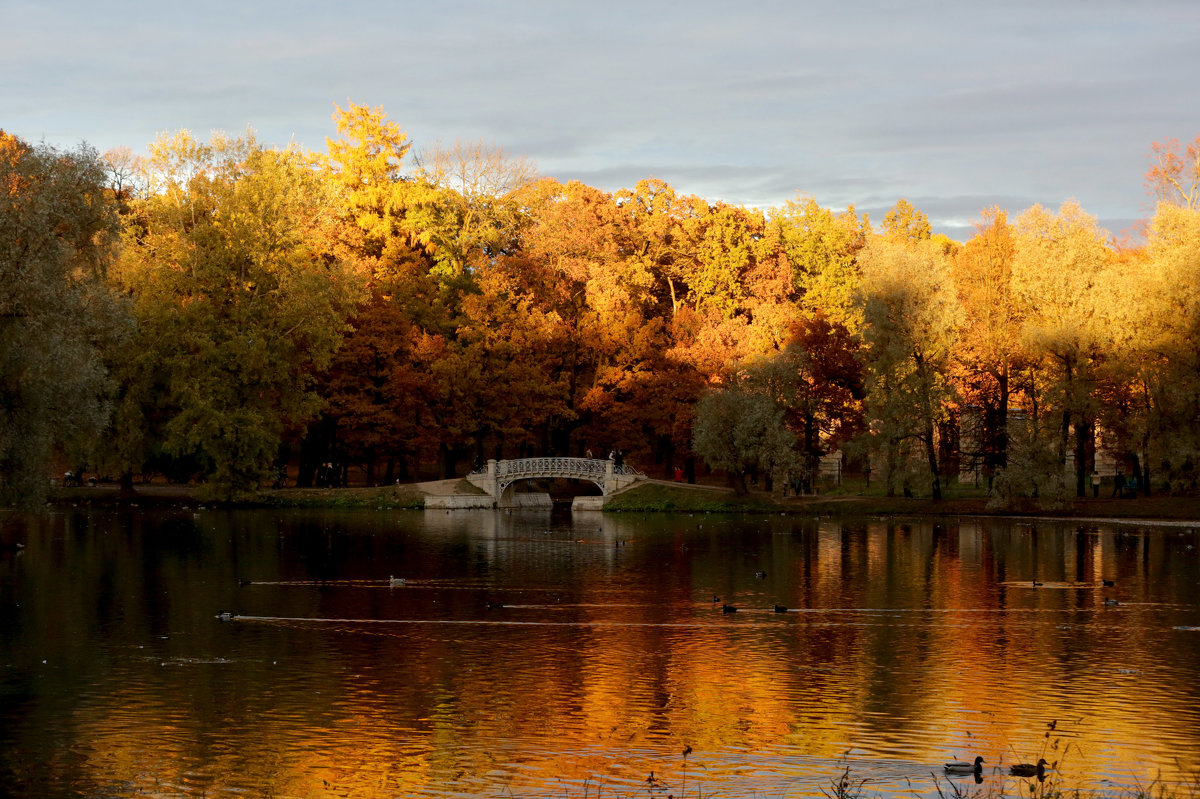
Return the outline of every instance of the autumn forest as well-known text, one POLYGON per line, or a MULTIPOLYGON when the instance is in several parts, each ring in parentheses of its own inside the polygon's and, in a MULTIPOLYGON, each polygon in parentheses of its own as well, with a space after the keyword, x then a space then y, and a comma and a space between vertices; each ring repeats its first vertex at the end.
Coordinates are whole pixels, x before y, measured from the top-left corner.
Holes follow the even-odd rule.
POLYGON ((245 498, 284 469, 299 485, 312 485, 321 463, 367 485, 460 475, 489 458, 622 452, 649 476, 725 474, 733 484, 811 486, 821 457, 833 451, 892 491, 939 499, 948 482, 971 469, 999 502, 1052 501, 1082 493, 1102 458, 1148 491, 1195 491, 1200 447, 1200 142, 1150 144, 1146 188, 1157 207, 1137 245, 1119 243, 1076 203, 1016 210, 988 207, 965 243, 934 234, 924 213, 902 199, 881 219, 825 208, 803 193, 781 207, 759 210, 682 195, 654 178, 614 193, 539 176, 533 164, 482 143, 417 149, 382 109, 352 104, 334 114, 338 134, 322 152, 264 147, 250 133, 199 140, 184 131, 160 137, 141 158, 127 150, 55 149, 0 133, 0 501, 40 502, 56 464, 64 463, 132 484, 148 475, 198 483, 211 498, 245 498))

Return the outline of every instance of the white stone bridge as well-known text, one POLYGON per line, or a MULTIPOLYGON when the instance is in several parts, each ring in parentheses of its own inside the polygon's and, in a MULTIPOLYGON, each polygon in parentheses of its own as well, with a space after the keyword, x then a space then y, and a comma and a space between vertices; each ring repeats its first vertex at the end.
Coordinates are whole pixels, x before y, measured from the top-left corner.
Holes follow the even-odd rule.
POLYGON ((602 495, 606 497, 644 478, 643 474, 625 464, 617 466, 613 460, 605 459, 558 457, 542 457, 510 460, 488 460, 486 467, 467 476, 469 482, 487 493, 499 507, 512 498, 511 492, 506 493, 513 483, 524 480, 565 478, 590 481, 599 487, 602 495))

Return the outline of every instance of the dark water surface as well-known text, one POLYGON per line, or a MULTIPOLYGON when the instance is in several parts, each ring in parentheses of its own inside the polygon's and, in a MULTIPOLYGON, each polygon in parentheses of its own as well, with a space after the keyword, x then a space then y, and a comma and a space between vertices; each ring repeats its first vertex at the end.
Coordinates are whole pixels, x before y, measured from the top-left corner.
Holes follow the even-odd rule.
POLYGON ((948 759, 984 756, 983 789, 1029 795, 1021 779, 1004 776, 1010 763, 1047 758, 1058 785, 1115 793, 1136 785, 1189 783, 1200 770, 1200 555, 1192 527, 991 520, 879 520, 469 512, 65 512, 8 524, 28 546, 0 558, 0 793, 13 796, 538 797, 704 796, 817 797, 847 768, 868 794, 920 796, 980 790, 969 776, 947 784, 940 765, 948 759))

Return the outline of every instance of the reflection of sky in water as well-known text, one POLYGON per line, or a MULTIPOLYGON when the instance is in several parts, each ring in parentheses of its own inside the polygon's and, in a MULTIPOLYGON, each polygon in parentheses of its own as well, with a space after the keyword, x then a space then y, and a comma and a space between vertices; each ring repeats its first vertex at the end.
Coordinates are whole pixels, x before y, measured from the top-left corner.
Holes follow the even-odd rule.
POLYGON ((935 780, 974 790, 974 779, 941 774, 945 760, 985 756, 984 786, 1021 788, 1006 766, 1046 757, 1064 788, 1176 781, 1200 771, 1199 630, 1195 536, 1189 529, 992 521, 845 522, 778 517, 556 515, 479 512, 258 512, 143 515, 63 514, 29 524, 25 554, 0 561, 0 773, 17 794, 200 794, 487 796, 702 795, 820 796, 847 767, 867 792, 937 796, 935 780))

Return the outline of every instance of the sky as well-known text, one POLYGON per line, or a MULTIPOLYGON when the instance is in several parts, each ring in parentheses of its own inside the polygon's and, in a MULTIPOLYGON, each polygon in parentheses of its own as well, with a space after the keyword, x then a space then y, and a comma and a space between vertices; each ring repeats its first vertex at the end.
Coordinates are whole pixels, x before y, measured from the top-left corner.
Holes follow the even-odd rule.
POLYGON ((1116 235, 1153 212, 1143 181, 1152 142, 1172 137, 1188 143, 1200 133, 1200 3, 1190 0, 861 1, 653 0, 467 2, 463 0, 259 0, 143 3, 118 0, 0 0, 7 35, 0 51, 0 128, 30 141, 71 148, 83 141, 101 151, 124 145, 141 154, 160 134, 186 128, 198 137, 253 129, 263 143, 325 151, 336 105, 378 105, 407 132, 415 149, 479 140, 532 160, 542 174, 614 191, 651 176, 667 181, 680 193, 767 209, 804 195, 838 211, 852 204, 877 222, 902 197, 927 214, 935 230, 965 241, 983 209, 997 205, 1014 215, 1036 203, 1053 208, 1072 198, 1116 235))

